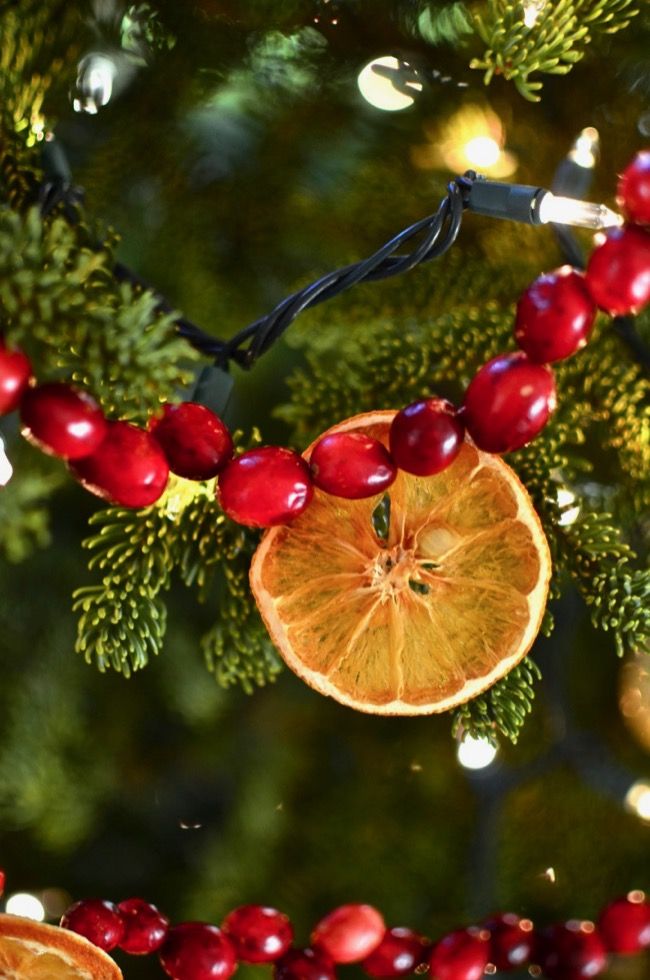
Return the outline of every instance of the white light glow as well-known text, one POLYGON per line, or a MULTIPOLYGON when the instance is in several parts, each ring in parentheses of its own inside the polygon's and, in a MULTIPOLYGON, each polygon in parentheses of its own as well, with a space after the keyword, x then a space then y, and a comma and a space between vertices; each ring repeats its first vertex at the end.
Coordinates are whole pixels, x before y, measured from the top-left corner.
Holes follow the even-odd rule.
POLYGON ((73 102, 73 107, 76 112, 83 112, 95 115, 100 108, 109 102, 113 93, 113 83, 117 73, 117 67, 113 60, 102 54, 92 53, 83 58, 78 67, 77 82, 77 87, 81 97, 75 98, 73 102))
POLYGON ((27 893, 16 893, 8 897, 5 908, 8 914, 20 916, 42 922, 45 918, 45 910, 41 901, 34 895, 27 893))
POLYGON ((580 505, 570 506, 576 499, 575 494, 567 488, 562 487, 557 490, 557 500, 558 504, 563 510, 558 522, 560 526, 568 526, 574 523, 579 515, 580 509, 580 505))
POLYGON ((626 808, 635 814, 645 822, 650 822, 650 784, 644 781, 638 781, 631 786, 626 795, 625 800, 626 808))
POLYGON ((489 743, 486 739, 477 739, 466 735, 458 745, 457 752, 457 757, 460 764, 465 768, 473 770, 483 769, 490 765, 494 760, 497 754, 497 748, 489 743))
POLYGON ((501 153, 501 149, 498 142, 493 138, 489 136, 477 136, 467 142, 464 146, 464 153, 469 163, 478 168, 488 168, 494 166, 497 162, 501 153))
POLYGON ((6 454, 2 438, 0 436, 0 487, 5 486, 11 478, 13 473, 13 468, 6 454))
POLYGON ((360 93, 367 102, 376 108, 386 111, 398 111, 410 107, 414 102, 414 96, 420 93, 423 87, 421 83, 408 78, 404 70, 403 64, 396 58, 392 56, 386 56, 375 59, 363 67, 358 76, 357 83, 360 93), (406 79, 400 84, 400 74, 406 79), (402 84, 404 88, 410 91, 402 91, 402 84), (413 96, 408 92, 413 91, 413 96))
POLYGON ((593 127, 586 127, 581 132, 575 141, 572 149, 568 155, 570 159, 578 165, 586 169, 593 169, 596 163, 600 140, 598 131, 593 127))
POLYGON ((532 28, 537 22, 546 5, 546 0, 525 0, 523 5, 524 21, 525 27, 532 28))
POLYGON ((623 225, 623 217, 602 204, 596 204, 575 199, 555 195, 547 191, 540 200, 538 208, 538 216, 541 223, 552 222, 597 230, 623 225))

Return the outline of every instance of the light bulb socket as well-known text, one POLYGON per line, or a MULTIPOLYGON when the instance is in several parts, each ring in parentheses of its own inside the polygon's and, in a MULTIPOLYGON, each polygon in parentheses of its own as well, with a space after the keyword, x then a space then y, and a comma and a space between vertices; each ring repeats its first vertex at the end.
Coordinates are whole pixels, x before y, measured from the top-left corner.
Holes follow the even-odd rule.
POLYGON ((542 188, 529 185, 513 184, 489 180, 479 175, 472 185, 468 200, 468 209, 475 213, 495 218, 508 220, 531 225, 538 225, 542 223, 539 216, 539 206, 541 199, 547 192, 542 188))

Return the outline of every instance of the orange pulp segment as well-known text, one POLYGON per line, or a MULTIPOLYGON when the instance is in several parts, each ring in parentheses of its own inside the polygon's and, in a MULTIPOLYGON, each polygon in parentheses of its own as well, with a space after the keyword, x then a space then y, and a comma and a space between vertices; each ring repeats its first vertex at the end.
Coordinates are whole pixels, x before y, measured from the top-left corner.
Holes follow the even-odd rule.
MULTIPOLYGON (((290 668, 315 689, 356 710, 379 714, 412 715, 445 711, 473 698, 511 670, 526 655, 540 628, 552 568, 547 541, 529 496, 511 468, 499 456, 483 453, 467 440, 455 462, 440 474, 420 478, 401 471, 388 491, 391 518, 386 540, 379 537, 372 519, 382 495, 356 501, 338 498, 317 490, 310 508, 290 525, 267 530, 251 563, 251 587, 273 642, 290 668)), ((393 410, 355 416, 329 430, 365 432, 387 445, 393 410)))
POLYGON ((116 963, 104 952, 84 938, 68 930, 12 915, 0 914, 0 979, 5 980, 122 980, 122 974, 116 963))

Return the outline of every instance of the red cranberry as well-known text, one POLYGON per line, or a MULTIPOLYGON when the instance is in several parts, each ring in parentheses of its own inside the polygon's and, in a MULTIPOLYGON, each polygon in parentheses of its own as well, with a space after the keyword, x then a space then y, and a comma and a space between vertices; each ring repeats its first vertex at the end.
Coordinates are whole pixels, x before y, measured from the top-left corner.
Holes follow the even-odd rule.
POLYGON ((16 348, 12 350, 6 347, 0 342, 0 415, 8 414, 18 408, 23 395, 27 388, 32 374, 31 360, 20 349, 16 348))
POLYGON ((45 453, 71 460, 83 458, 95 452, 107 434, 108 425, 101 409, 95 400, 86 392, 61 383, 50 383, 27 389, 23 397, 20 408, 23 436, 45 453))
POLYGON ((513 970, 523 966, 529 962, 533 947, 534 935, 532 922, 527 919, 521 919, 516 914, 506 913, 486 921, 482 926, 490 932, 490 961, 498 970, 503 971, 513 970))
POLYGON ((494 453, 503 453, 518 449, 530 442, 541 431, 556 406, 556 394, 552 370, 546 366, 531 362, 524 352, 498 355, 483 366, 473 378, 466 392, 464 404, 464 420, 468 431, 479 449, 494 453))
POLYGON ((187 479, 202 481, 212 478, 220 472, 232 455, 233 445, 229 431, 220 418, 208 408, 196 403, 187 402, 177 405, 164 405, 162 416, 151 420, 149 429, 164 451, 172 472, 187 479))
POLYGON ((0 869, 0 896, 1 898, 3 893, 6 881, 6 876, 4 871, 0 869))
POLYGON ((312 943, 315 948, 323 952, 336 963, 352 963, 366 958, 380 943, 386 930, 382 915, 373 907, 365 904, 346 904, 335 909, 318 922, 312 933, 312 943))
POLYGON ((108 901, 96 899, 89 899, 76 902, 66 910, 60 922, 60 926, 83 936, 99 948, 107 952, 115 948, 122 940, 125 930, 125 926, 121 915, 116 905, 108 901))
POLYGON ((324 436, 315 444, 310 457, 310 466, 312 478, 315 485, 329 494, 350 499, 360 499, 380 493, 389 487, 395 480, 397 469, 388 451, 378 440, 358 432, 336 432, 324 436))
POLYGON ((650 224, 650 150, 644 150, 637 153, 624 171, 619 180, 617 191, 617 203, 624 212, 630 222, 637 224, 650 224))
POLYGON ((634 225, 610 230, 602 244, 598 245, 590 257, 586 272, 586 281, 589 291, 600 308, 613 315, 621 315, 638 312, 650 299, 650 234, 634 225))
POLYGON ((421 936, 409 929, 397 927, 386 931, 381 941, 371 954, 362 961, 361 966, 365 973, 374 978, 387 978, 402 977, 414 972, 415 968, 422 963, 427 949, 427 945, 421 936))
POLYGON ((621 954, 632 954, 650 946, 650 903, 646 902, 644 892, 635 891, 610 903, 601 913, 598 924, 599 931, 606 947, 611 952, 621 954))
POLYGON ((434 946, 429 959, 431 976, 437 980, 480 980, 489 960, 489 934, 486 930, 470 929, 454 931, 444 937, 434 946))
POLYGON ((185 922, 171 928, 159 953, 161 965, 167 974, 174 980, 227 980, 235 972, 236 966, 235 949, 226 935, 216 926, 201 922, 185 922))
POLYGON ((124 507, 139 508, 149 506, 159 499, 167 484, 169 473, 168 465, 164 455, 158 444, 149 433, 129 423, 121 421, 110 421, 107 435, 95 453, 71 464, 70 469, 86 489, 105 500, 124 507))
POLYGON ((335 967, 331 960, 321 952, 307 948, 303 949, 290 949, 274 966, 274 980, 336 980, 335 967))
POLYGON ((244 905, 229 913, 222 925, 223 930, 227 933, 234 944, 239 959, 251 963, 262 963, 275 961, 284 955, 290 947, 293 940, 293 929, 289 918, 281 912, 272 908, 256 905, 244 905))
POLYGON ((146 955, 159 949, 166 937, 169 927, 169 919, 165 916, 153 905, 148 903, 142 899, 137 897, 122 901, 118 906, 125 926, 124 936, 118 946, 126 952, 133 955, 146 955))
POLYGON ((567 358, 586 345, 595 319, 596 305, 587 289, 583 274, 567 265, 552 272, 541 275, 527 287, 518 301, 514 333, 517 342, 532 361, 543 363, 567 358))
POLYGON ((268 446, 249 450, 229 462, 219 477, 217 494, 221 506, 225 513, 238 523, 253 527, 265 527, 283 524, 299 516, 307 507, 313 497, 313 487, 308 465, 297 453, 285 448, 268 446))
POLYGON ((565 924, 557 924, 542 932, 537 938, 533 955, 534 962, 540 966, 545 976, 552 980, 588 980, 601 974, 607 966, 607 954, 603 941, 592 923, 586 922, 571 921, 565 924))
POLYGON ((460 451, 464 438, 464 426, 454 407, 449 401, 437 397, 412 403, 397 413, 392 422, 390 432, 390 447, 393 458, 400 469, 419 476, 428 476, 442 471, 452 463, 460 451))

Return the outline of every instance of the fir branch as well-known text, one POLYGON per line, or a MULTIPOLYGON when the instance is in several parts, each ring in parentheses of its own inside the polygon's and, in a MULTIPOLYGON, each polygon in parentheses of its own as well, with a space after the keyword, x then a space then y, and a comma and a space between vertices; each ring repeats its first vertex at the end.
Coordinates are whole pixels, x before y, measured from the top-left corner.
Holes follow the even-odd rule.
POLYGON ((466 734, 471 737, 485 739, 493 745, 497 745, 499 733, 516 744, 527 715, 532 711, 532 704, 535 694, 533 684, 541 678, 541 672, 531 659, 526 658, 503 678, 495 683, 488 691, 462 706, 454 715, 452 734, 456 737, 466 734))
POLYGON ((90 518, 91 525, 100 528, 99 533, 84 541, 84 546, 93 552, 89 565, 104 572, 101 584, 77 589, 73 596, 73 610, 80 613, 76 650, 83 654, 88 663, 94 661, 101 672, 111 668, 127 677, 147 664, 150 655, 157 655, 161 649, 166 627, 166 607, 159 594, 169 588, 171 571, 174 563, 174 525, 163 507, 154 507, 138 512, 116 508, 98 512, 90 518))
POLYGON ((35 208, 24 216, 9 210, 0 213, 0 314, 7 338, 25 348, 39 366, 40 379, 67 377, 90 389, 109 415, 144 422, 150 413, 193 380, 192 363, 199 357, 176 332, 173 314, 160 314, 154 294, 117 281, 112 275, 113 259, 110 246, 97 250, 88 247, 88 233, 83 227, 71 227, 61 218, 44 222, 35 208))
POLYGON ((635 0, 540 0, 536 7, 538 15, 533 24, 527 22, 523 0, 488 0, 486 14, 474 14, 474 29, 487 48, 482 57, 473 59, 469 67, 484 71, 484 81, 487 86, 496 73, 513 82, 522 96, 530 101, 539 101, 542 82, 529 78, 533 73, 566 74, 584 56, 587 46, 598 33, 612 34, 626 28, 639 11, 635 0))

